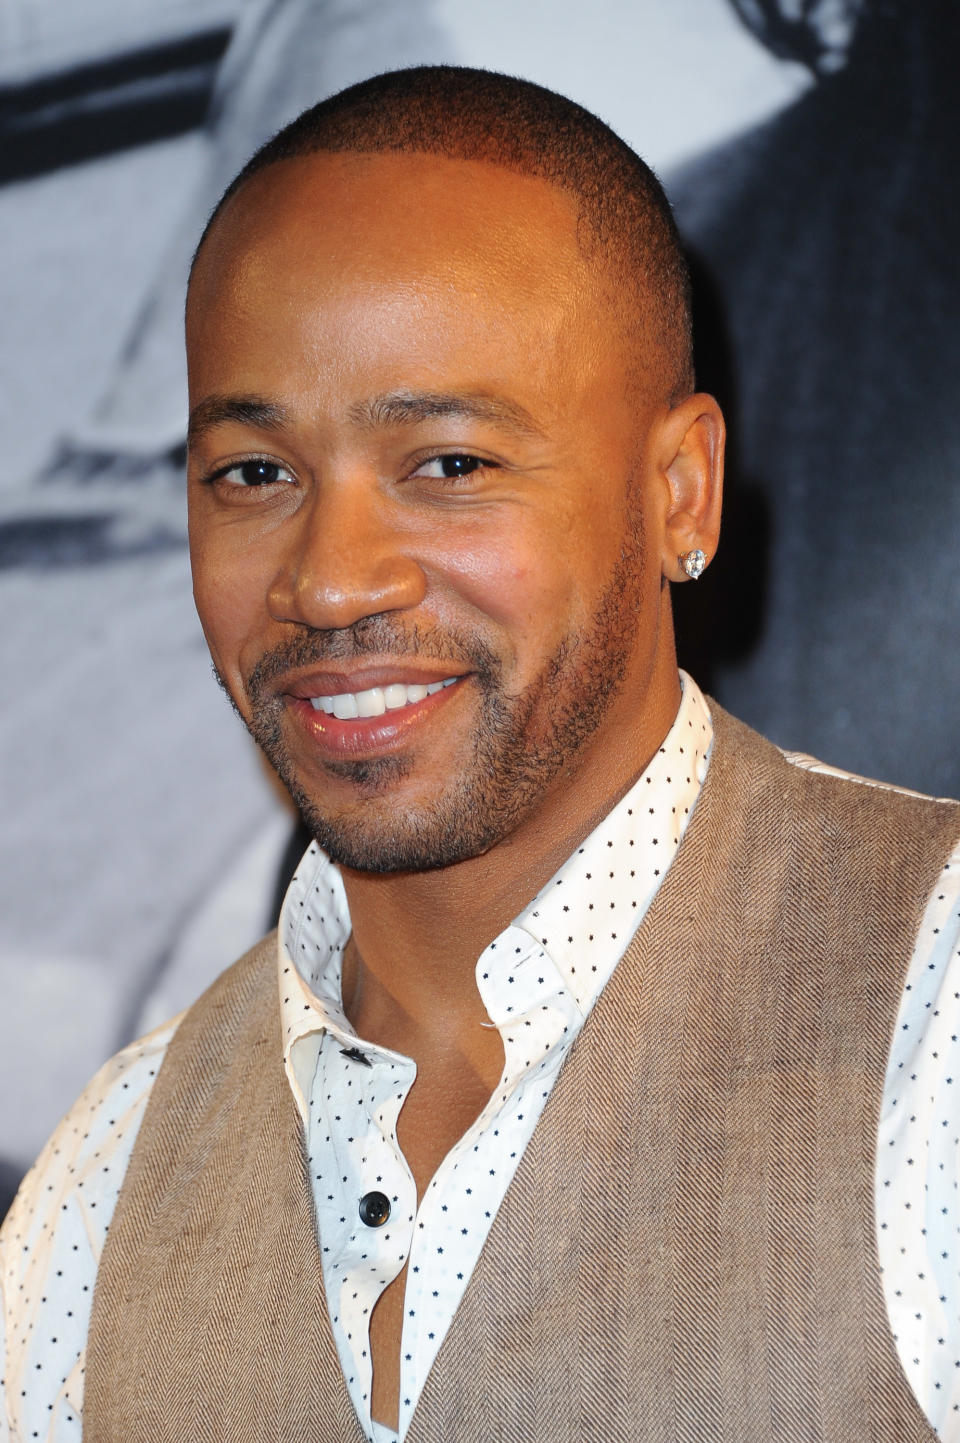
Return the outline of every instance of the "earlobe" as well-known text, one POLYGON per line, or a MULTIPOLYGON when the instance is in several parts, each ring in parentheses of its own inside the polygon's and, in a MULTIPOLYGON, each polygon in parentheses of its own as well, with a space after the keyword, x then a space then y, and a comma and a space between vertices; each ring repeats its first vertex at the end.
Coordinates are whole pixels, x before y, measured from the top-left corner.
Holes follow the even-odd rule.
POLYGON ((708 563, 708 559, 703 549, 697 548, 691 551, 679 554, 678 560, 684 572, 689 579, 696 580, 701 576, 708 563))
POLYGON ((719 406, 713 397, 703 393, 695 393, 673 408, 664 420, 662 434, 661 467, 665 482, 661 564, 664 577, 671 581, 697 579, 715 556, 719 538, 722 495, 725 425, 719 406))

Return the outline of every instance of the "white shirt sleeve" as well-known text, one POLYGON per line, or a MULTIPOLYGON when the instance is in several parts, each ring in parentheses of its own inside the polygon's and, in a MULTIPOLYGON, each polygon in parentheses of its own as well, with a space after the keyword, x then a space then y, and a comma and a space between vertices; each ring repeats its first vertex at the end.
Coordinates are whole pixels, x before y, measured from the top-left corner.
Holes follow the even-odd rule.
POLYGON ((943 868, 927 904, 903 992, 889 1054, 879 1128, 875 1180, 875 1208, 878 1253, 889 1320, 904 1370, 915 1394, 942 1443, 960 1443, 960 845, 943 868))
POLYGON ((179 1019, 175 1019, 116 1055, 102 1068, 60 1124, 23 1183, 0 1232, 0 1351, 3 1357, 0 1411, 0 1439, 5 1443, 25 1443, 36 1438, 46 1443, 79 1443, 86 1339, 97 1267, 107 1231, 154 1080, 179 1019))

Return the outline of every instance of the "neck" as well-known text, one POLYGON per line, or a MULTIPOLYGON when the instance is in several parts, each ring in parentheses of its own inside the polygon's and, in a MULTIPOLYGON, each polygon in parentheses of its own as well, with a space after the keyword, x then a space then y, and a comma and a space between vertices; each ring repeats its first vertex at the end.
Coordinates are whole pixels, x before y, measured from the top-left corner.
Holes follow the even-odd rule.
POLYGON ((353 927, 352 945, 345 959, 343 997, 348 1017, 362 1036, 411 1055, 451 1037, 470 1035, 487 1016, 474 979, 476 962, 483 950, 513 920, 633 784, 657 750, 675 717, 681 695, 674 662, 659 675, 642 704, 614 707, 621 716, 572 768, 555 780, 540 806, 511 834, 482 855, 429 872, 380 875, 342 870, 353 927))

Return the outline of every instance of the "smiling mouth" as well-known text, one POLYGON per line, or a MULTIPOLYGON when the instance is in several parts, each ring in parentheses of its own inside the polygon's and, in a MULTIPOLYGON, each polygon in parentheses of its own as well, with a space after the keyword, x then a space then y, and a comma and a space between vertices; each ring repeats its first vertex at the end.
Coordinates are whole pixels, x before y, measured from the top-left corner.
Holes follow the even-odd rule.
POLYGON ((339 720, 376 718, 419 702, 462 679, 458 676, 452 676, 445 679, 427 684, 411 684, 393 683, 383 687, 373 687, 357 692, 343 692, 330 695, 313 696, 308 699, 314 711, 321 711, 339 720))

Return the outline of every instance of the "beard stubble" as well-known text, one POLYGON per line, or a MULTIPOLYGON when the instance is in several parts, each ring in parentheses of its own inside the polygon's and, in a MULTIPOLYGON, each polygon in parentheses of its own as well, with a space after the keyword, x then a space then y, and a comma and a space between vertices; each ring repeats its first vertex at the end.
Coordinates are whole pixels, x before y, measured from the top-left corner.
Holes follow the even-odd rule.
POLYGON ((502 663, 485 641, 447 628, 410 626, 391 613, 375 614, 338 631, 303 632, 261 658, 245 682, 252 715, 245 724, 289 791, 313 837, 335 863, 362 872, 383 874, 435 870, 479 856, 513 833, 565 769, 570 769, 602 722, 623 684, 639 618, 642 536, 629 535, 588 627, 564 637, 535 678, 515 697, 502 687, 502 663), (427 803, 403 803, 392 793, 416 765, 410 755, 325 763, 325 771, 352 783, 358 802, 341 816, 327 812, 302 784, 283 733, 285 705, 269 683, 291 669, 373 654, 417 657, 470 669, 480 694, 479 714, 469 754, 444 788, 427 803))

